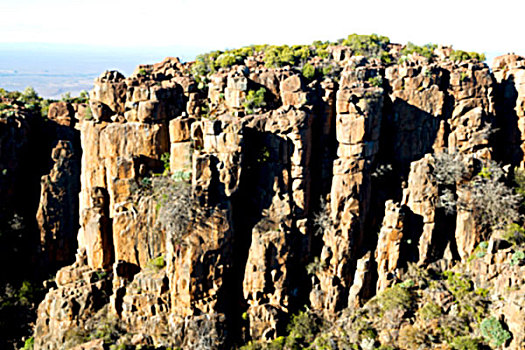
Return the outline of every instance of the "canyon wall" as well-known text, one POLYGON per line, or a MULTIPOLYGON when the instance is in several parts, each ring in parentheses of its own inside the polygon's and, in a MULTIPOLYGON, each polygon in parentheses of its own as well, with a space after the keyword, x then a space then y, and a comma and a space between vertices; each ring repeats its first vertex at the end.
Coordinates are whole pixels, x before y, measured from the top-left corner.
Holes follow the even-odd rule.
MULTIPOLYGON (((330 318, 346 308, 357 308, 392 285, 409 264, 443 266, 466 262, 486 236, 473 211, 459 206, 452 214, 438 204, 446 186, 459 201, 472 195, 470 188, 462 186, 480 171, 485 161, 496 160, 514 166, 523 166, 525 102, 525 58, 509 55, 497 58, 492 71, 478 60, 455 62, 445 58, 430 62, 414 54, 400 64, 386 64, 379 59, 354 56, 334 60, 341 73, 310 79, 291 67, 266 68, 256 59, 211 73, 205 90, 189 71, 190 66, 170 57, 156 65, 143 65, 127 79, 118 72, 105 72, 96 80, 87 105, 54 104, 49 117, 65 129, 51 149, 52 164, 43 179, 37 218, 46 259, 58 264, 71 258, 77 243, 76 262, 58 271, 55 284, 39 307, 35 331, 35 349, 62 349, 87 340, 84 331, 116 321, 129 337, 129 344, 191 348, 225 348, 249 339, 273 339, 284 332, 290 316, 306 306, 330 318), (471 172, 451 184, 438 181, 435 168, 443 165, 443 154, 460 159, 471 172), (249 109, 245 102, 263 87, 264 103, 249 109), (76 229, 77 214, 80 225, 76 239, 70 236, 76 229), (81 153, 81 169, 75 165, 81 153)), ((507 348, 520 349, 524 345, 523 318, 525 304, 516 293, 513 304, 499 308, 513 337, 507 348)), ((480 285, 496 272, 480 263, 473 268, 480 285)), ((16 135, 26 132, 23 120, 11 132, 16 135)), ((515 266, 513 273, 524 276, 524 266, 515 266)), ((495 282, 503 296, 505 280, 495 282)))

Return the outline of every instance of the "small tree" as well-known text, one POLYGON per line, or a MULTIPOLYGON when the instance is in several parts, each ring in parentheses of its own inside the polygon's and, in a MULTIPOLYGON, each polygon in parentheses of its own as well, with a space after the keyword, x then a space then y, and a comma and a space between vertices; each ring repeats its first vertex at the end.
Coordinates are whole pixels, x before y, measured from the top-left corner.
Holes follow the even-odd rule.
POLYGON ((511 338, 511 334, 505 330, 499 320, 494 317, 484 319, 481 323, 480 328, 483 337, 487 339, 492 346, 498 347, 504 344, 507 340, 511 338))
POLYGON ((308 79, 312 79, 315 75, 316 71, 315 67, 308 63, 304 65, 302 69, 303 76, 308 79))
POLYGON ((266 89, 261 87, 261 88, 256 91, 252 90, 249 91, 247 95, 243 104, 244 107, 247 114, 251 114, 255 112, 256 110, 261 108, 265 106, 266 104, 265 99, 266 89))

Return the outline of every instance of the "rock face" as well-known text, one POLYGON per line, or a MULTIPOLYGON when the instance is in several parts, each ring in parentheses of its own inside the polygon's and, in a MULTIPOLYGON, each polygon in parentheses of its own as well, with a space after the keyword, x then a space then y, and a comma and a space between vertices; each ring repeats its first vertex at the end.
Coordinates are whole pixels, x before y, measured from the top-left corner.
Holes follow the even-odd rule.
POLYGON ((36 216, 38 227, 40 231, 40 245, 44 261, 55 269, 70 263, 74 258, 77 246, 78 216, 79 209, 78 202, 78 196, 80 189, 80 161, 82 152, 79 140, 80 136, 77 128, 79 119, 82 120, 81 113, 86 108, 84 104, 57 102, 49 105, 48 117, 49 121, 45 131, 49 140, 51 164, 51 168, 48 173, 41 178, 41 189, 40 200, 36 216))
POLYGON ((25 155, 29 150, 30 134, 32 130, 31 119, 31 114, 25 110, 18 111, 9 116, 3 114, 0 120, 1 130, 0 143, 1 147, 0 160, 2 170, 0 188, 0 193, 2 200, 2 209, 0 213, 3 222, 7 221, 9 213, 7 204, 14 200, 18 187, 16 184, 16 178, 22 175, 22 163, 25 155))
POLYGON ((525 123, 523 118, 525 117, 525 58, 515 55, 504 55, 496 58, 493 63, 494 76, 498 84, 498 89, 499 109, 498 114, 499 124, 503 129, 502 137, 506 146, 502 151, 506 161, 519 162, 523 165, 524 150, 523 149, 523 143, 525 132, 525 123))
POLYGON ((78 150, 74 145, 72 141, 60 140, 52 151, 53 167, 48 175, 42 176, 41 187, 41 197, 37 214, 37 220, 41 233, 41 243, 42 249, 45 253, 47 261, 63 265, 69 263, 76 250, 76 236, 78 217, 78 193, 80 185, 78 180, 80 176, 78 150))
MULTIPOLYGON (((117 72, 105 72, 96 80, 89 104, 93 119, 78 117, 89 115, 87 105, 54 104, 49 117, 62 127, 79 130, 82 155, 80 174, 74 164, 80 154, 72 139, 62 138, 53 146, 51 170, 43 178, 38 216, 42 245, 50 260, 62 262, 59 251, 70 257, 75 247, 67 237, 74 229, 77 209, 79 214, 77 262, 58 271, 56 285, 41 304, 35 334, 35 349, 60 349, 65 346, 96 347, 99 343, 88 343, 82 330, 94 330, 96 322, 114 322, 124 335, 112 341, 122 344, 200 348, 226 348, 250 338, 272 340, 284 332, 291 315, 306 306, 329 318, 345 308, 358 308, 373 296, 396 283, 409 264, 444 266, 467 261, 483 238, 483 230, 473 211, 458 205, 454 213, 447 212, 439 201, 445 192, 466 203, 472 189, 463 185, 475 176, 473 170, 445 183, 437 174, 445 156, 458 157, 466 167, 496 158, 520 166, 524 155, 503 148, 491 134, 491 125, 502 125, 502 132, 512 135, 513 148, 524 148, 520 120, 524 117, 524 59, 513 56, 498 58, 493 75, 486 65, 474 60, 461 63, 441 58, 430 63, 415 54, 400 64, 384 64, 379 59, 357 56, 342 47, 331 48, 337 75, 312 80, 293 68, 263 68, 258 55, 245 60, 246 65, 218 69, 203 82, 188 73, 192 67, 171 57, 156 65, 142 65, 128 79, 117 72), (264 101, 255 102, 254 93, 264 87, 264 101), (75 199, 81 180, 78 206, 75 199)), ((507 348, 519 349, 523 342, 520 294, 504 292, 502 285, 524 285, 510 276, 520 271, 500 271, 488 262, 475 267, 485 276, 500 278, 498 295, 507 295, 516 302, 500 304, 496 312, 509 315, 507 323, 513 338, 507 348)), ((494 260, 505 252, 494 249, 494 260)))
MULTIPOLYGON (((18 235, 25 241, 23 250, 28 249, 26 253, 34 258, 25 257, 28 263, 38 263, 40 268, 36 270, 32 267, 33 275, 46 275, 60 267, 69 264, 73 261, 77 245, 76 237, 78 229, 78 201, 80 166, 80 150, 78 131, 74 129, 79 105, 62 102, 49 105, 48 119, 44 119, 13 101, 6 100, 4 105, 11 105, 13 109, 3 113, 1 117, 0 147, 2 175, 0 181, 0 201, 3 205, 0 209, 0 230, 11 230, 16 226, 15 231, 20 231, 18 235), (33 239, 40 236, 39 240, 33 239)), ((8 251, 10 243, 6 242, 4 246, 8 251)))

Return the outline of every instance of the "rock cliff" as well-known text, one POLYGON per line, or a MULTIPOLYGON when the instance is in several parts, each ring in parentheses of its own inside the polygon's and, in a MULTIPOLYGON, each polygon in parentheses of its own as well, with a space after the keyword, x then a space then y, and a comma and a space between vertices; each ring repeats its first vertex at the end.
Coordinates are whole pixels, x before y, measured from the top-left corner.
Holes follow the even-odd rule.
MULTIPOLYGON (((355 312, 386 315, 383 321, 370 318, 366 329, 348 331, 345 344, 337 327, 300 346, 371 349, 380 345, 406 349, 420 348, 461 349, 460 340, 513 349, 524 349, 525 261, 518 194, 508 186, 520 184, 524 145, 525 58, 509 54, 496 59, 492 71, 474 55, 439 47, 414 50, 373 36, 357 50, 353 36, 340 45, 318 43, 309 47, 249 47, 234 52, 212 53, 187 64, 171 57, 158 64, 140 66, 129 78, 111 70, 97 78, 88 105, 60 103, 51 106, 48 118, 67 130, 50 149, 52 163, 42 180, 37 219, 45 258, 59 265, 71 258, 78 243, 75 262, 56 273, 56 286, 50 289, 39 307, 34 334, 35 349, 101 349, 110 345, 195 348, 231 348, 253 340, 250 346, 278 345, 297 318, 292 316, 303 309, 334 325, 344 321, 356 325, 355 312), (417 331, 429 327, 429 322, 461 322, 464 328, 436 327, 432 336, 416 337, 417 331), (464 295, 481 295, 483 308, 464 309, 464 295), (493 340, 485 331, 489 324, 503 326, 504 342, 493 340), (385 306, 393 293, 415 309, 385 306), (419 309, 439 308, 439 315, 409 317, 419 309), (80 226, 76 240, 71 239, 78 219, 80 226), (80 170, 75 166, 81 152, 80 170)), ((26 132, 22 121, 13 130, 14 136, 26 132)), ((16 149, 8 146, 9 158, 20 159, 16 149)), ((290 336, 279 346, 293 349, 290 336)))

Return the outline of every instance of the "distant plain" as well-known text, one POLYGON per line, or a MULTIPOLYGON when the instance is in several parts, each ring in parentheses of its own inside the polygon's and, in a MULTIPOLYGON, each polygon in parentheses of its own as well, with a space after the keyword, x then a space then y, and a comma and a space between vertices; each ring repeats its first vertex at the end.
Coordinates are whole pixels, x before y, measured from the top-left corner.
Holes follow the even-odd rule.
POLYGON ((193 48, 171 47, 139 48, 119 48, 72 45, 29 43, 18 44, 6 43, 0 43, 0 88, 10 91, 15 90, 21 91, 31 85, 42 97, 55 99, 59 99, 61 95, 69 92, 73 96, 77 96, 81 90, 90 90, 93 85, 93 80, 106 70, 118 70, 126 76, 130 75, 139 64, 157 63, 168 56, 178 57, 183 61, 193 60, 196 55, 204 51, 193 48))

